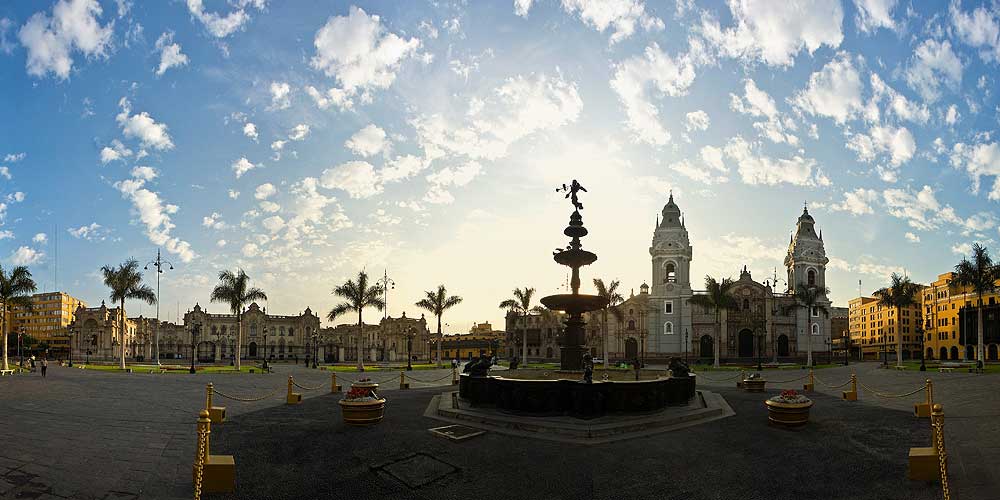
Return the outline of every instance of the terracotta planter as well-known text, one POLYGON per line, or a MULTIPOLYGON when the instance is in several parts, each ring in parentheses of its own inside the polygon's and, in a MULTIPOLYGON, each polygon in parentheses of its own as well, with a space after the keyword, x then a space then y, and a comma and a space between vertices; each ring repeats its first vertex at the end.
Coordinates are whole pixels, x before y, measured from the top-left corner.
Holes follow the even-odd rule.
POLYGON ((383 397, 372 401, 352 401, 340 400, 339 403, 342 409, 343 420, 345 424, 354 425, 369 425, 376 424, 382 420, 386 401, 383 397))
POLYGON ((809 419, 809 412, 814 403, 810 401, 802 403, 786 403, 768 400, 765 403, 768 409, 768 415, 769 423, 785 427, 795 427, 805 425, 809 419))
POLYGON ((765 388, 766 380, 757 378, 755 379, 743 379, 743 388, 748 392, 764 392, 765 388))

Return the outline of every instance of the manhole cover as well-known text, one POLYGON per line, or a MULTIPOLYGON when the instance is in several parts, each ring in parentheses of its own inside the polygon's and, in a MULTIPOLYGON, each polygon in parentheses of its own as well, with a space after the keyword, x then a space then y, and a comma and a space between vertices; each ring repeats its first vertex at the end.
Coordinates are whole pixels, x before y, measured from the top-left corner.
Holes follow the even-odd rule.
POLYGON ((418 488, 459 470, 457 468, 428 455, 419 453, 386 465, 381 468, 384 472, 411 488, 418 488))
POLYGON ((462 425, 449 425, 445 426, 429 429, 430 432, 436 435, 447 438, 454 441, 460 441, 484 434, 486 431, 462 425))

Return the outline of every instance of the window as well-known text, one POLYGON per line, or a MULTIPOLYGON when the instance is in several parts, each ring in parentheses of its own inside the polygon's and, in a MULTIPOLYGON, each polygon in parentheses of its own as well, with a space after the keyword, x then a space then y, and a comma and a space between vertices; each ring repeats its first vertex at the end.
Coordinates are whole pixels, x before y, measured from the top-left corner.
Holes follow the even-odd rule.
POLYGON ((635 330, 635 321, 633 320, 629 320, 628 323, 628 330, 635 330))
POLYGON ((674 333, 673 330, 672 323, 668 321, 664 324, 663 331, 665 335, 671 335, 674 333))
POLYGON ((813 323, 811 329, 812 336, 813 335, 818 335, 819 333, 819 325, 815 323, 813 323))
POLYGON ((676 265, 672 262, 667 262, 664 267, 665 273, 664 282, 672 283, 676 282, 676 265))
POLYGON ((747 299, 743 299, 742 309, 746 311, 749 310, 749 300, 747 299))
POLYGON ((811 316, 814 317, 818 317, 819 315, 819 311, 818 307, 814 306, 811 309, 811 316))
POLYGON ((664 304, 664 313, 667 314, 673 314, 672 301, 665 301, 664 304))
POLYGON ((815 286, 816 284, 816 273, 814 269, 809 269, 807 273, 807 282, 809 286, 815 286))

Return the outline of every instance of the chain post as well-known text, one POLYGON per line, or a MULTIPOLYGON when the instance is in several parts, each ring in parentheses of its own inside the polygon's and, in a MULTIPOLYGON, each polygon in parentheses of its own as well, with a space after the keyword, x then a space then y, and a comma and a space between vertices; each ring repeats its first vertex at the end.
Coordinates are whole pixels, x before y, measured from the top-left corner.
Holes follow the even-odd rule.
POLYGON ((852 372, 851 377, 851 387, 852 392, 857 393, 857 379, 856 374, 852 372))
POLYGON ((293 391, 292 392, 293 386, 293 379, 292 375, 288 375, 287 390, 287 394, 286 398, 289 402, 291 400, 293 391))
POLYGON ((399 387, 401 390, 407 388, 404 378, 405 377, 404 372, 401 368, 399 375, 399 387))
POLYGON ((206 385, 206 402, 205 409, 211 412, 212 404, 212 398, 214 390, 213 382, 212 384, 211 382, 206 385))
POLYGON ((335 393, 339 392, 337 381, 336 372, 332 372, 334 373, 331 373, 331 393, 335 393))
POLYGON ((459 381, 458 378, 457 370, 454 366, 452 369, 452 385, 457 385, 459 381))
POLYGON ((947 460, 944 442, 943 428, 944 424, 944 414, 942 405, 936 403, 932 409, 932 415, 934 443, 938 458, 940 478, 942 490, 942 495, 944 500, 950 500, 950 492, 947 474, 947 460))
POLYGON ((197 447, 195 460, 194 487, 194 500, 200 500, 202 491, 202 482, 205 464, 207 463, 209 452, 209 444, 210 422, 208 410, 202 410, 197 421, 197 447))
POLYGON ((932 408, 934 407, 933 402, 933 384, 932 380, 928 378, 925 382, 926 384, 926 388, 927 404, 932 408))

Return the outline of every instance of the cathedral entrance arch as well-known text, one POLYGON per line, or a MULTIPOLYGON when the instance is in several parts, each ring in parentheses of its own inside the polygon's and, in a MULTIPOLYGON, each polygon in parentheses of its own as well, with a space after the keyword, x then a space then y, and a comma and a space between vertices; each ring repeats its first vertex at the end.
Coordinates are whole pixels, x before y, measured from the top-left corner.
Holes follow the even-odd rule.
POLYGON ((703 335, 700 339, 700 343, 699 356, 703 358, 710 358, 714 356, 713 349, 713 340, 711 336, 707 335, 703 335))
POLYGON ((777 340, 777 355, 780 357, 785 357, 789 356, 789 339, 787 335, 780 335, 777 340))
POLYGON ((634 359, 638 357, 638 343, 635 338, 628 338, 625 342, 625 355, 626 359, 630 360, 634 359))
POLYGON ((748 329, 744 329, 739 332, 738 337, 739 348, 738 349, 738 356, 742 358, 754 357, 754 336, 752 331, 748 329))
POLYGON ((253 358, 257 357, 257 346, 256 342, 251 342, 248 346, 248 357, 253 358))

